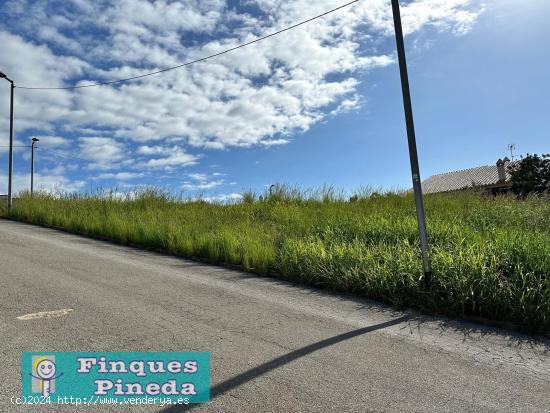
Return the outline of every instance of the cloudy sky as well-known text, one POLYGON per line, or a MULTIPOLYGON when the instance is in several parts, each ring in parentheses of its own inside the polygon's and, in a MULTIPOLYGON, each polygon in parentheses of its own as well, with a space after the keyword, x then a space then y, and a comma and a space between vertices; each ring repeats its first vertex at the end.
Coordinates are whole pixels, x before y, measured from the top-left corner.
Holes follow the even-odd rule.
MULTIPOLYGON (((80 191, 115 187, 122 191, 147 185, 223 199, 244 189, 261 190, 270 183, 281 182, 308 187, 332 184, 349 191, 362 185, 390 188, 409 187, 410 176, 390 4, 385 0, 361 0, 351 6, 283 34, 224 55, 177 70, 119 84, 70 90, 16 90, 16 145, 29 145, 31 137, 38 137, 35 183, 41 188, 80 191)), ((546 0, 410 0, 402 3, 421 166, 423 178, 433 173, 490 163, 505 155, 507 143, 516 143, 518 153, 549 152, 550 118, 548 111, 550 57, 538 48, 550 38, 550 29, 543 19, 550 9, 546 0)), ((5 0, 0 6, 0 68, 21 87, 59 87, 104 82, 154 71, 212 54, 270 33, 343 4, 346 0, 247 0, 243 1, 97 0, 5 0)), ((6 191, 9 83, 0 83, 0 165, 0 194, 6 191)), ((22 146, 15 153, 15 188, 22 189, 29 187, 30 149, 22 146)))

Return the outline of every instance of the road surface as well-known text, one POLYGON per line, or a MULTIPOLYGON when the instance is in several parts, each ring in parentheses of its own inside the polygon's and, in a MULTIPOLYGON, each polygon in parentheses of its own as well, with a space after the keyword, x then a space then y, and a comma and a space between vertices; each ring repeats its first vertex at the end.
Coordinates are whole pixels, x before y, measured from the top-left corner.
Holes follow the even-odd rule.
MULTIPOLYGON (((49 229, 0 220, 0 372, 0 412, 31 411, 31 409, 10 404, 10 396, 20 395, 20 355, 22 351, 208 351, 212 353, 212 400, 210 404, 193 406, 190 410, 201 412, 550 412, 550 342, 488 327, 398 312, 369 301, 297 286, 280 281, 84 238, 49 229), (26 314, 60 309, 73 309, 60 317, 22 320, 16 318, 26 314)), ((46 406, 32 411, 144 411, 166 412, 184 411, 155 406, 127 407, 115 406, 92 407, 46 406)))

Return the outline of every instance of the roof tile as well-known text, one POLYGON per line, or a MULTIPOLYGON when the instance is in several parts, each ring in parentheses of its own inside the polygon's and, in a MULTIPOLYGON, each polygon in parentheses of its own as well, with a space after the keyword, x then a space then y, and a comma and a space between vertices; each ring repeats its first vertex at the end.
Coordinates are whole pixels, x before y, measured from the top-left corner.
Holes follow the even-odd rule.
MULTIPOLYGON (((424 193, 432 193, 445 192, 475 187, 481 187, 493 185, 499 183, 498 174, 498 167, 494 165, 483 166, 439 174, 432 176, 422 182, 422 188, 424 193)), ((510 175, 507 169, 506 174, 506 181, 509 181, 510 175)))

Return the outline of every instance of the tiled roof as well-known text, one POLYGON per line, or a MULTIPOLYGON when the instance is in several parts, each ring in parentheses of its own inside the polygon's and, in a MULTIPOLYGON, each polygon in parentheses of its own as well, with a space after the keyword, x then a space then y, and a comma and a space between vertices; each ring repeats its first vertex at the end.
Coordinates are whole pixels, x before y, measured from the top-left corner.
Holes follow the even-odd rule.
MULTIPOLYGON (((499 183, 498 172, 498 167, 495 165, 488 165, 457 171, 444 173, 432 176, 422 182, 422 188, 424 193, 432 193, 445 192, 474 187, 481 187, 494 185, 499 183)), ((506 181, 509 181, 510 175, 506 167, 506 181)))

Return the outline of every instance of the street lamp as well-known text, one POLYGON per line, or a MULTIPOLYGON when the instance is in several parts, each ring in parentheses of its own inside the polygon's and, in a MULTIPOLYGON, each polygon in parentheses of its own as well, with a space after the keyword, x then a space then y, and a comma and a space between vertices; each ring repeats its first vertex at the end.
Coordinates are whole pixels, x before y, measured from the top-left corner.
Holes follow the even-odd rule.
POLYGON ((415 134, 412 106, 409 83, 401 18, 399 0, 392 0, 392 7, 395 31, 397 50, 401 81, 408 142, 414 194, 419 232, 424 274, 424 281, 426 286, 430 286, 432 275, 431 267, 428 253, 429 249, 421 184, 415 134))
POLYGON ((34 137, 33 139, 32 137, 31 152, 31 186, 30 188, 31 196, 33 195, 34 183, 34 154, 35 146, 36 142, 40 142, 38 138, 34 137))
POLYGON ((0 71, 0 78, 4 78, 11 84, 10 105, 10 125, 9 148, 9 174, 8 183, 8 209, 11 210, 12 204, 12 185, 13 163, 13 118, 14 96, 14 90, 15 86, 13 81, 4 73, 0 71))

